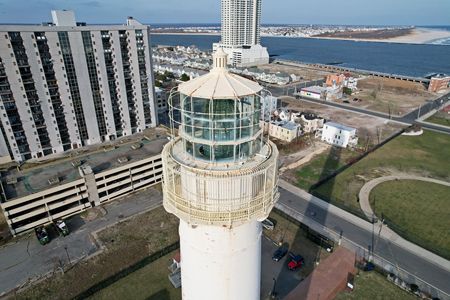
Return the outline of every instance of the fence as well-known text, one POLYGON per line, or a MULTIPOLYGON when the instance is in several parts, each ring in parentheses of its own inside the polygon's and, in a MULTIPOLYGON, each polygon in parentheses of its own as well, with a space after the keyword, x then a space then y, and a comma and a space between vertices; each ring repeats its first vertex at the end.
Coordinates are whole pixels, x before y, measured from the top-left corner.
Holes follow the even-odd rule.
POLYGON ((368 249, 342 236, 341 233, 327 227, 311 219, 307 219, 309 224, 304 224, 299 220, 301 220, 307 217, 305 215, 280 203, 277 203, 276 211, 287 219, 304 228, 306 226, 316 231, 333 240, 342 246, 355 252, 355 259, 358 261, 370 261, 376 266, 375 270, 393 279, 393 282, 406 289, 413 284, 418 286, 419 289, 425 296, 437 298, 441 300, 450 300, 450 295, 422 279, 404 269, 400 268, 397 264, 387 260, 376 254, 371 253, 368 249))

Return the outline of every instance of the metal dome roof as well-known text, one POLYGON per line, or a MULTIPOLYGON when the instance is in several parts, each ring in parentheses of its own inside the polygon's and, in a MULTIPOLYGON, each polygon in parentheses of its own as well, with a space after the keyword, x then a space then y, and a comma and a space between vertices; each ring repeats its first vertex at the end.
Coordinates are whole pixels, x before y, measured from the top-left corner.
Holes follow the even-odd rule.
POLYGON ((209 73, 182 84, 178 88, 179 92, 185 95, 193 97, 209 99, 233 99, 255 94, 261 91, 262 87, 258 83, 229 72, 226 66, 227 60, 227 55, 220 47, 213 55, 213 68, 209 73))

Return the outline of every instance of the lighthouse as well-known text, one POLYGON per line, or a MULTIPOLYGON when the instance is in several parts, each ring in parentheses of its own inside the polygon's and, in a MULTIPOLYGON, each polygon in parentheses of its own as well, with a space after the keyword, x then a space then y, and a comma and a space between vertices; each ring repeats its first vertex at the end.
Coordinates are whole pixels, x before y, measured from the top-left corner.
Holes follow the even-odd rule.
POLYGON ((264 114, 261 98, 267 93, 260 85, 248 79, 230 73, 227 68, 227 56, 220 47, 213 55, 213 68, 209 73, 182 84, 169 97, 171 127, 179 134, 164 147, 162 151, 164 208, 180 219, 179 229, 180 239, 182 296, 184 300, 253 300, 260 299, 262 221, 267 218, 279 196, 277 187, 278 173, 278 150, 264 133, 260 125, 260 116, 264 114))

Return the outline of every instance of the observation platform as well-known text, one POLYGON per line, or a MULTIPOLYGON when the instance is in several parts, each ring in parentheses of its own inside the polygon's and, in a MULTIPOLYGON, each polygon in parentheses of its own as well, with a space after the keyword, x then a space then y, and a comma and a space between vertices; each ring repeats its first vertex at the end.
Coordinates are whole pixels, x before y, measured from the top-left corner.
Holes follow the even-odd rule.
POLYGON ((275 145, 269 141, 262 147, 260 152, 241 161, 229 162, 214 162, 195 159, 183 150, 183 141, 179 138, 166 145, 162 154, 164 169, 164 205, 167 210, 188 223, 195 224, 234 226, 253 220, 263 220, 268 216, 279 196, 277 185, 278 177, 278 151, 275 145))

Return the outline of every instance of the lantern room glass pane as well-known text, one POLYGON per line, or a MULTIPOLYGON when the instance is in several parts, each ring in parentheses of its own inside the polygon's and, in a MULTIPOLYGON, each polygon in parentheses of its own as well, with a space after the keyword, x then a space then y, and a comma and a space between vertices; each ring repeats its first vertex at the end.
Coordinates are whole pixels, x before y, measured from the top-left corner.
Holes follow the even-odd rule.
POLYGON ((261 107, 259 96, 255 95, 251 95, 236 99, 208 99, 189 97, 181 94, 182 122, 183 124, 182 129, 186 137, 186 152, 193 155, 196 159, 220 161, 236 161, 240 159, 244 159, 259 151, 260 145, 259 139, 256 135, 259 131, 260 106, 261 107), (247 140, 252 138, 256 139, 244 142, 242 140, 247 140))

